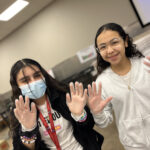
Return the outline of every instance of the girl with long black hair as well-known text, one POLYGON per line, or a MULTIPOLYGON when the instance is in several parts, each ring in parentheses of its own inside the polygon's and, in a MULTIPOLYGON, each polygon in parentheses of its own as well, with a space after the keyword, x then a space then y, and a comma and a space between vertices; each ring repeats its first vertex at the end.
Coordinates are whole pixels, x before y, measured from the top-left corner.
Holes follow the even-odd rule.
POLYGON ((12 98, 14 105, 13 111, 11 113, 11 121, 10 119, 11 127, 10 125, 13 140, 13 144, 14 150, 75 150, 100 150, 103 140, 103 136, 96 132, 93 128, 94 124, 94 120, 89 110, 86 106, 87 94, 87 90, 83 90, 83 84, 76 82, 74 87, 73 83, 70 84, 70 95, 69 92, 69 87, 65 86, 54 79, 47 73, 39 63, 34 60, 30 59, 23 59, 18 61, 12 66, 10 74, 10 82, 12 89, 12 98))

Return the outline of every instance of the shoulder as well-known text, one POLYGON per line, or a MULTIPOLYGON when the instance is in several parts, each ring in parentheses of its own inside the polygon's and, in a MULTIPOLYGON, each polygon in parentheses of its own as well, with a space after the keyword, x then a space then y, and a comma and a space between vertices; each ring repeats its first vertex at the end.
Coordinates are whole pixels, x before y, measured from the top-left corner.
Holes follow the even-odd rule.
POLYGON ((97 76, 96 80, 96 84, 98 84, 100 82, 104 83, 109 79, 109 75, 113 74, 112 73, 112 71, 109 66, 107 69, 103 71, 100 75, 97 76))
POLYGON ((135 70, 143 69, 143 65, 144 59, 146 57, 142 57, 138 58, 140 57, 134 57, 136 58, 131 58, 130 60, 132 65, 135 70))
POLYGON ((143 61, 145 57, 133 57, 135 58, 130 58, 130 61, 133 63, 137 63, 135 64, 139 63, 143 62, 143 61))

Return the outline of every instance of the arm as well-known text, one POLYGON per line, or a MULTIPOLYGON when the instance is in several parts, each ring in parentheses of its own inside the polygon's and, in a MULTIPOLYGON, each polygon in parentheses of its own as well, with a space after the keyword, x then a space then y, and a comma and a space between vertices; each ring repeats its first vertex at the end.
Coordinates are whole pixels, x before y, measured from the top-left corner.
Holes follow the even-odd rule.
POLYGON ((88 92, 89 94, 88 105, 93 115, 95 123, 100 127, 103 128, 107 126, 107 125, 113 121, 112 110, 112 106, 110 102, 112 98, 113 97, 109 97, 106 99, 105 100, 104 95, 102 99, 101 92, 101 83, 98 83, 98 90, 96 90, 96 84, 94 81, 91 88, 91 85, 88 85, 88 92))
MULTIPOLYGON (((30 150, 33 148, 28 146, 28 145, 23 144, 20 138, 21 130, 21 126, 18 126, 15 130, 15 135, 13 137, 13 144, 14 150, 30 150)), ((36 150, 40 150, 44 149, 45 150, 49 150, 49 147, 48 149, 46 145, 41 139, 41 134, 40 136, 38 125, 31 134, 30 132, 25 134, 29 135, 28 134, 30 135, 35 134, 37 135, 37 138, 34 144, 34 149, 36 150)))
MULTIPOLYGON (((29 103, 29 99, 27 96, 25 99, 25 103, 22 96, 21 96, 15 101, 16 109, 15 107, 14 112, 15 116, 21 125, 25 129, 26 129, 24 133, 22 130, 22 129, 21 127, 19 132, 18 130, 19 137, 17 137, 18 142, 22 142, 22 144, 26 147, 31 150, 34 150, 35 148, 35 143, 37 136, 36 138, 36 134, 34 134, 32 135, 33 130, 35 129, 36 121, 36 107, 34 103, 31 103, 31 108, 30 110, 29 103), (30 134, 25 134, 28 132, 30 134)), ((16 140, 15 137, 14 140, 16 140)))
POLYGON ((93 114, 94 120, 97 126, 101 127, 99 128, 103 128, 107 127, 111 122, 112 124, 113 118, 112 111, 112 107, 111 103, 110 103, 106 105, 104 109, 100 112, 96 114, 93 114))
POLYGON ((35 143, 33 143, 33 148, 32 145, 29 144, 29 145, 24 144, 21 140, 20 135, 21 130, 21 126, 18 126, 16 130, 15 131, 15 135, 13 137, 13 146, 14 150, 30 150, 34 149, 35 145, 35 143))

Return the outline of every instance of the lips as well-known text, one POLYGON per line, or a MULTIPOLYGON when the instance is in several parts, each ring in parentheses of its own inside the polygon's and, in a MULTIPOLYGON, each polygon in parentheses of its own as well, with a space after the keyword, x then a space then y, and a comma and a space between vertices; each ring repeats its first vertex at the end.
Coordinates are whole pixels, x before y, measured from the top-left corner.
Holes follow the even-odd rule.
POLYGON ((113 61, 117 59, 117 56, 120 54, 118 53, 112 56, 109 56, 108 58, 113 61))

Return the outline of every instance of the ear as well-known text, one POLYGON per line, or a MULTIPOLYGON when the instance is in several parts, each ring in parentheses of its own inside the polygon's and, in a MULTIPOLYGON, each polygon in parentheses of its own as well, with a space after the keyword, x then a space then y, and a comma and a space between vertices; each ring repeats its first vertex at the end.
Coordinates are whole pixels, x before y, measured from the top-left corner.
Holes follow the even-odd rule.
POLYGON ((129 47, 128 46, 128 35, 125 40, 125 48, 129 47))

